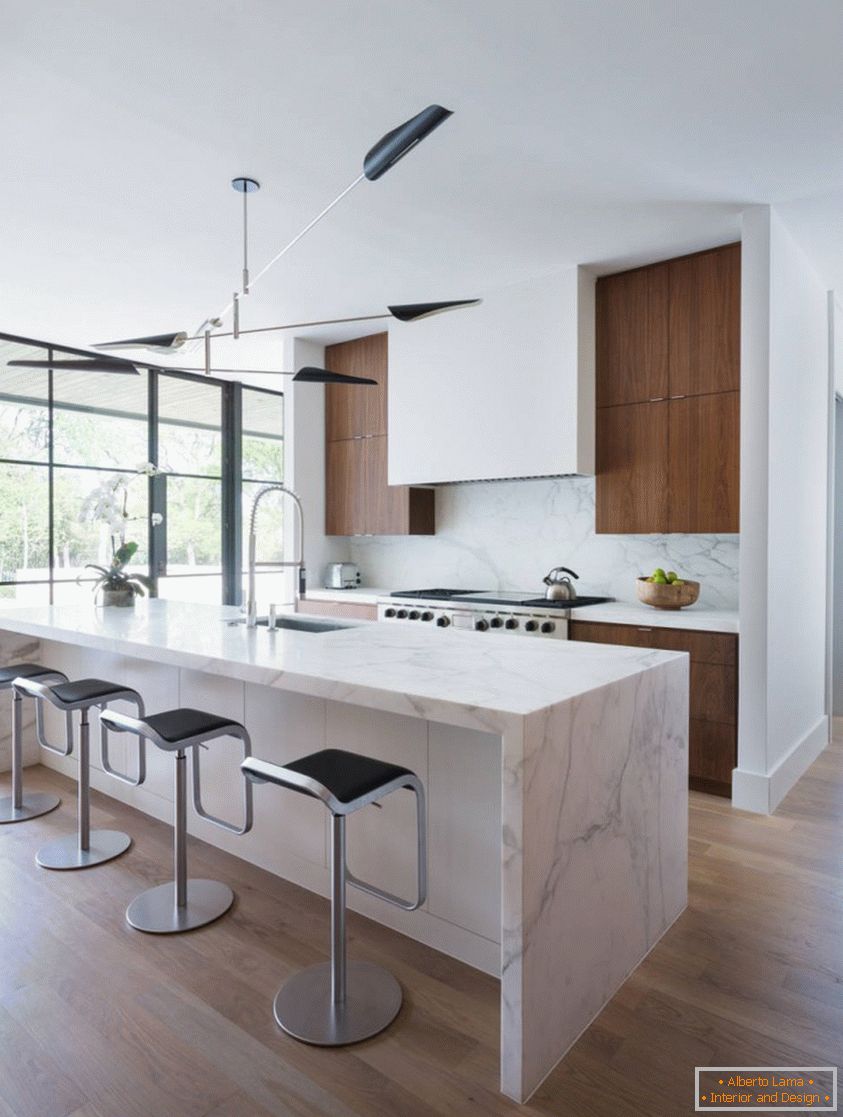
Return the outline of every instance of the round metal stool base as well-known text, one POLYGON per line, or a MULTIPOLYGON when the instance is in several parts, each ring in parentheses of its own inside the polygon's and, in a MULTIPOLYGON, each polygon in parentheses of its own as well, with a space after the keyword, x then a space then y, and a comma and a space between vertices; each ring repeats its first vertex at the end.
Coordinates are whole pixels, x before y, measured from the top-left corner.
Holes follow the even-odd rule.
POLYGON ((40 867, 53 870, 71 870, 87 868, 106 862, 120 855, 128 850, 132 841, 131 837, 123 832, 112 830, 91 830, 90 835, 89 848, 83 851, 79 849, 77 835, 70 835, 50 843, 40 849, 36 855, 36 862, 40 867))
POLYGON ((177 908, 175 882, 171 882, 149 889, 135 898, 127 908, 126 919, 135 929, 149 933, 168 934, 183 932, 203 926, 216 920, 228 911, 234 900, 234 893, 228 886, 218 881, 203 879, 188 879, 187 884, 187 903, 185 907, 177 908))
POLYGON ((294 975, 280 989, 274 1001, 274 1016, 277 1023, 284 1031, 300 1041, 321 1046, 338 1046, 360 1042, 382 1031, 394 1020, 401 1007, 403 996, 399 982, 384 968, 366 962, 350 961, 347 965, 347 998, 342 1004, 334 1005, 331 999, 331 968, 329 962, 313 966, 294 975))
POLYGON ((57 808, 62 800, 56 795, 44 793, 30 793, 23 796, 21 808, 14 809, 12 796, 0 797, 0 825, 20 822, 43 815, 57 808))

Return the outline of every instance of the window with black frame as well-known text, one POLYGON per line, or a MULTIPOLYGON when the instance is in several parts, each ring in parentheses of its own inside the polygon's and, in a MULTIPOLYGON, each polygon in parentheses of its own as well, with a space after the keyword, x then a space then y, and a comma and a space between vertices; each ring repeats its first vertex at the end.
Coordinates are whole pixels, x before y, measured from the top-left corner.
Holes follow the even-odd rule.
MULTIPOLYGON (((155 577, 160 596, 190 601, 239 603, 241 580, 240 517, 248 514, 252 494, 263 484, 283 480, 283 394, 189 375, 149 371, 133 377, 103 372, 9 367, 10 360, 47 360, 54 352, 48 347, 0 335, 0 598, 27 604, 74 601, 92 590, 94 575, 87 564, 108 565, 115 545, 128 540, 139 546, 131 567, 155 577)), ((268 559, 278 561, 283 543, 283 510, 280 505, 261 512, 268 559)), ((274 574, 267 569, 260 577, 268 592, 274 574)))
MULTIPOLYGON (((284 424, 283 397, 276 393, 244 386, 242 393, 242 561, 244 572, 247 568, 247 556, 249 524, 254 497, 266 484, 281 483, 284 479, 284 424)), ((293 576, 275 564, 283 560, 285 515, 289 511, 288 498, 280 493, 265 497, 259 509, 256 588, 258 601, 281 603, 292 599, 293 576)), ((244 573, 243 594, 245 599, 246 590, 244 573)))

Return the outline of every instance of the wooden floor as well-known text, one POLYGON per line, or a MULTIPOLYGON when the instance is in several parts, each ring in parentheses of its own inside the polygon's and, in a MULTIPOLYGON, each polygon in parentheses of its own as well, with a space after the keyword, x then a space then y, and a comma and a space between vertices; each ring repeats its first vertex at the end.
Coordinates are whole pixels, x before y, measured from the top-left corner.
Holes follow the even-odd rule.
POLYGON ((405 987, 405 1005, 395 1025, 379 1037, 343 1051, 306 1047, 280 1034, 271 1018, 271 1000, 280 982, 299 968, 326 957, 327 904, 319 898, 200 843, 191 844, 191 872, 232 882, 240 898, 231 914, 209 928, 178 937, 147 936, 130 930, 122 917, 127 902, 140 890, 169 876, 169 828, 103 796, 94 796, 94 824, 125 827, 136 839, 127 856, 86 872, 62 874, 37 869, 32 856, 41 843, 73 827, 73 784, 45 768, 26 770, 28 788, 59 789, 66 798, 61 809, 38 820, 0 830, 0 1117, 263 1117, 267 1115, 393 1117, 523 1114, 581 1117, 672 1117, 693 1113, 693 1065, 838 1065, 843 1047, 843 743, 837 743, 816 763, 773 818, 737 813, 724 801, 697 794, 691 796, 691 888, 689 909, 526 1106, 519 1107, 498 1095, 498 989, 495 981, 360 917, 350 916, 351 955, 386 963, 405 987))

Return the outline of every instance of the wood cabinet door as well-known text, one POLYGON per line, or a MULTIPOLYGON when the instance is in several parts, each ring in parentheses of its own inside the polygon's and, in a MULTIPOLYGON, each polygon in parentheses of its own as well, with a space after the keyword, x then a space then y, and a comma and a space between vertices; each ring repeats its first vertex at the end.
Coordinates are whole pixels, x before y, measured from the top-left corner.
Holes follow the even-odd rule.
POLYGON ((669 521, 668 465, 669 442, 668 433, 669 403, 664 402, 601 408, 597 410, 596 533, 658 533, 667 531, 669 521))
POLYGON ((737 731, 735 726, 716 722, 691 718, 689 729, 689 781, 692 788, 731 798, 732 771, 737 765, 737 731))
POLYGON ((739 438, 740 392, 724 392, 669 401, 669 454, 670 500, 669 531, 689 533, 735 533, 739 531, 739 438))
POLYGON ((740 243, 706 252, 677 259, 669 262, 669 397, 740 390, 740 243))
POLYGON ((668 361, 669 275, 667 264, 659 264, 597 279, 596 292, 596 402, 598 407, 621 405, 665 398, 669 395, 668 361))
POLYGON ((375 535, 408 534, 410 488, 406 486, 389 486, 387 478, 387 437, 382 437, 363 439, 364 504, 366 532, 375 535))
POLYGON ((326 384, 326 440, 333 441, 364 437, 387 435, 387 396, 388 334, 382 333, 326 347, 325 352, 325 367, 334 372, 377 379, 377 386, 326 384))
POLYGON ((348 439, 326 443, 326 490, 325 533, 329 535, 346 536, 366 533, 364 500, 365 486, 364 446, 366 439, 348 439))

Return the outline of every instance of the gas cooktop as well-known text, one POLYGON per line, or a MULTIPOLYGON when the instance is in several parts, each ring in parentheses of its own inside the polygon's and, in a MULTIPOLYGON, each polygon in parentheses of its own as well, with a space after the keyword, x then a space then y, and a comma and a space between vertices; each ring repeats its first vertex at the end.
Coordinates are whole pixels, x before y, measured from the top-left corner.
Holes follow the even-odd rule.
POLYGON ((611 597, 579 595, 574 601, 558 600, 549 600, 543 597, 530 596, 529 591, 485 591, 439 588, 410 591, 393 591, 391 597, 421 600, 442 601, 460 603, 554 609, 568 609, 603 603, 613 600, 611 597))

